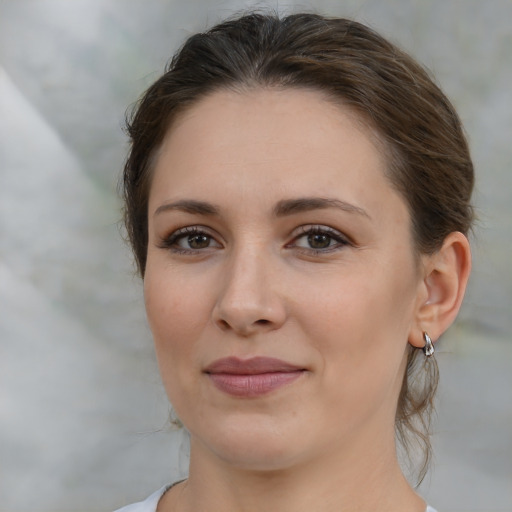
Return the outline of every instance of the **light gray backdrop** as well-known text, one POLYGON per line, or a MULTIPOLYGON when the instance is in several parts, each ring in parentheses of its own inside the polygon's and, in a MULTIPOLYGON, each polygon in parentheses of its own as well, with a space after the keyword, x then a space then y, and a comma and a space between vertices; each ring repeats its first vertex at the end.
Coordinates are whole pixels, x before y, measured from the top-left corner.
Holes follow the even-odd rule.
POLYGON ((186 453, 180 453, 181 438, 166 427, 168 408, 158 377, 142 306, 140 286, 118 231, 119 204, 114 191, 126 148, 121 128, 125 109, 158 76, 167 60, 183 39, 240 9, 256 5, 278 7, 280 11, 307 10, 352 17, 369 24, 412 53, 431 70, 458 108, 469 135, 478 175, 475 197, 479 216, 474 246, 475 266, 470 289, 460 320, 444 339, 438 356, 442 373, 434 471, 421 490, 440 511, 512 511, 512 227, 512 2, 508 0, 427 1, 393 0, 292 2, 123 0, 0 0, 0 511, 108 510, 142 497, 178 476, 186 465, 186 453))

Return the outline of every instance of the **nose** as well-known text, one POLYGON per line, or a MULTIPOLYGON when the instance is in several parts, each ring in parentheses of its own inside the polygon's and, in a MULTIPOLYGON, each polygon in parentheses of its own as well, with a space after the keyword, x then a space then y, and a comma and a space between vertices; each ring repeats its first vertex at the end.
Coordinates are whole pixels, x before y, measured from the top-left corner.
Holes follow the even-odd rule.
POLYGON ((278 329, 284 324, 287 315, 284 296, 279 291, 282 287, 282 282, 279 278, 278 270, 272 262, 272 258, 255 252, 244 251, 226 262, 227 271, 222 273, 219 293, 213 311, 213 322, 224 331, 231 331, 240 336, 249 337, 253 335, 278 329))

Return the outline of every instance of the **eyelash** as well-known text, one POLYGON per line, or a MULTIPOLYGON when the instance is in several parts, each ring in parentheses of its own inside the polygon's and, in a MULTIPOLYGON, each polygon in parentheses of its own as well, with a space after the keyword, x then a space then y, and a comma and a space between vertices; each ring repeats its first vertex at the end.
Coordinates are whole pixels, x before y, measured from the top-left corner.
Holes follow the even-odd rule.
MULTIPOLYGON (((307 225, 299 227, 300 233, 294 237, 292 241, 284 246, 287 248, 296 248, 301 252, 308 255, 318 255, 330 253, 352 244, 350 240, 339 232, 330 227, 317 225, 307 225), (302 247, 295 245, 300 239, 315 235, 323 235, 329 238, 329 246, 325 248, 302 247), (334 242, 331 246, 332 240, 334 242)), ((208 230, 200 226, 189 226, 176 230, 167 237, 161 240, 158 246, 159 248, 166 249, 178 254, 189 254, 196 255, 202 253, 206 250, 211 248, 211 246, 197 249, 187 249, 179 246, 177 243, 187 237, 200 236, 207 237, 211 241, 218 243, 208 230)))
POLYGON ((188 249, 178 246, 177 243, 181 240, 187 237, 198 236, 203 236, 207 237, 211 240, 216 240, 206 229, 199 226, 186 226, 188 227, 181 228, 173 232, 167 237, 161 240, 158 247, 163 249, 167 249, 178 254, 197 254, 207 249, 188 249))
POLYGON ((299 227, 300 234, 294 237, 291 244, 287 244, 287 247, 296 247, 306 254, 310 254, 317 255, 330 253, 340 249, 343 247, 351 244, 348 238, 335 229, 326 226, 314 225, 307 225, 299 227), (317 249, 310 247, 297 247, 296 242, 302 238, 311 236, 313 235, 323 235, 329 238, 334 243, 325 248, 317 249))

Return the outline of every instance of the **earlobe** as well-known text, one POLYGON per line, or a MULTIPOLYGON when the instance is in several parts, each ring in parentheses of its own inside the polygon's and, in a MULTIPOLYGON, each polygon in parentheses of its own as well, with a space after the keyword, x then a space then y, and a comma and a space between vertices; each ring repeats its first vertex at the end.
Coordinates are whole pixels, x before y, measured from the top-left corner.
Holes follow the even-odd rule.
POLYGON ((463 300, 471 268, 471 254, 470 247, 467 237, 459 232, 452 232, 446 238, 440 250, 431 255, 425 256, 424 266, 425 270, 425 276, 422 284, 426 294, 416 313, 415 326, 409 338, 410 344, 419 348, 424 346, 423 332, 428 332, 431 338, 435 341, 445 332, 455 319, 463 300))

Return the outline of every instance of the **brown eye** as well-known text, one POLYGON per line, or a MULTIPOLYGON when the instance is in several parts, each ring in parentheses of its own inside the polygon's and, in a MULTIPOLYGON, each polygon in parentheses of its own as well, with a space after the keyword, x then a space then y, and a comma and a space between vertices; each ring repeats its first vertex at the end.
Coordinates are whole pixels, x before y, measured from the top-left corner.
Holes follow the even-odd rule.
POLYGON ((309 251, 315 254, 330 253, 351 244, 348 240, 342 233, 327 226, 303 226, 299 229, 302 233, 294 239, 290 245, 290 247, 295 247, 303 251, 309 251))
POLYGON ((188 240, 187 238, 189 248, 194 249, 203 249, 209 247, 211 239, 212 238, 204 234, 195 234, 197 235, 192 235, 188 236, 188 240))
POLYGON ((188 227, 182 228, 174 232, 169 236, 162 240, 159 246, 163 249, 167 249, 180 254, 202 254, 206 250, 220 249, 222 246, 215 237, 205 230, 200 226, 192 226, 188 227))
POLYGON ((332 241, 332 237, 326 234, 316 233, 310 234, 307 238, 309 246, 314 249, 324 249, 330 246, 332 241))

